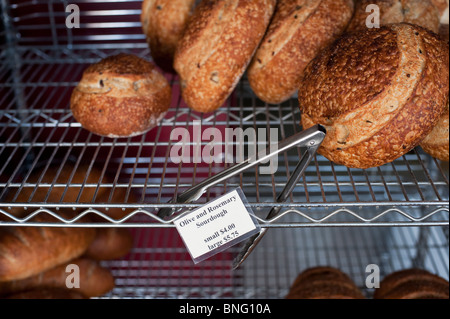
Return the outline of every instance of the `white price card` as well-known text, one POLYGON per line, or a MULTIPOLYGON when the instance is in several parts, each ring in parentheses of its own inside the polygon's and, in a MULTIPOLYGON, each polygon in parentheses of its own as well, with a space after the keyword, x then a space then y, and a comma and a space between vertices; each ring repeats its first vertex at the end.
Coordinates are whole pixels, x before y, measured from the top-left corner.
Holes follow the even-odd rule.
POLYGON ((210 202, 199 208, 176 219, 174 223, 192 258, 194 263, 198 263, 258 233, 261 229, 241 189, 238 188, 210 202))

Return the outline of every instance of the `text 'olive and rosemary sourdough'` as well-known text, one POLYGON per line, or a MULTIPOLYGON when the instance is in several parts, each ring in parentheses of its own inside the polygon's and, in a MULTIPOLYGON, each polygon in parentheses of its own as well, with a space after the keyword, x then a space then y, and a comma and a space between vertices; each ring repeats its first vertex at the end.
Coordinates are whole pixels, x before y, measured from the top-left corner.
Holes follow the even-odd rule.
POLYGON ((256 52, 248 69, 249 84, 256 95, 262 100, 268 103, 277 104, 289 99, 297 90, 303 70, 319 51, 335 40, 345 29, 353 14, 353 0, 279 0, 274 15, 267 32, 260 46, 256 52))
POLYGON ((224 1, 214 0, 203 0, 196 8, 177 47, 174 60, 174 67, 181 79, 182 95, 185 102, 191 109, 201 112, 211 112, 222 106, 241 78, 250 62, 253 55, 265 33, 276 4, 276 0, 228 0, 224 1))
POLYGON ((401 23, 363 31, 345 34, 331 46, 321 52, 307 67, 299 87, 299 103, 302 114, 302 123, 304 130, 316 124, 323 124, 327 130, 327 134, 318 152, 335 163, 355 168, 363 168, 376 167, 392 161, 408 152, 419 144, 430 132, 444 112, 449 90, 449 54, 448 45, 431 32, 421 27, 405 23, 401 23))
POLYGON ((178 42, 182 35, 186 26, 188 20, 192 13, 195 4, 195 0, 144 0, 142 4, 141 19, 142 28, 150 48, 150 52, 154 62, 165 71, 170 72, 174 72, 173 67, 173 59, 178 42))
POLYGON ((141 135, 159 124, 170 106, 171 98, 171 88, 167 80, 156 68, 154 64, 131 54, 120 54, 108 57, 88 67, 84 72, 81 80, 75 88, 71 97, 71 110, 75 119, 86 129, 98 135, 110 137, 127 137, 141 135))
POLYGON ((355 3, 355 13, 348 27, 347 31, 351 31, 367 29, 367 18, 373 23, 371 16, 374 5, 378 7, 380 12, 380 25, 384 25, 405 22, 421 26, 430 30, 436 33, 439 31, 440 21, 440 13, 437 7, 436 8, 430 0, 357 0, 355 3))

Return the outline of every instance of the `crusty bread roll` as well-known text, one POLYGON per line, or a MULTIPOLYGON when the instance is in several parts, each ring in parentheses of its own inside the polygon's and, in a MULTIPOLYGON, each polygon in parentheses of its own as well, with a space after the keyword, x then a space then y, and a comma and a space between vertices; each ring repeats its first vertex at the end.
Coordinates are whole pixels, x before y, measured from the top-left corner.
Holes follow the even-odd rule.
POLYGON ((327 134, 318 152, 335 163, 355 168, 366 168, 380 166, 394 160, 408 152, 419 144, 431 131, 445 110, 449 89, 449 54, 448 45, 439 39, 437 35, 419 26, 403 23, 352 33, 348 33, 319 54, 307 67, 301 82, 299 92, 299 103, 302 114, 302 122, 304 130, 318 123, 326 127, 327 134))
MULTIPOLYGON (((51 227, 0 227, 0 282, 4 281, 19 280, 35 275, 78 257, 84 254, 87 249, 94 239, 95 235, 95 230, 91 228, 73 228, 51 227)), ((46 215, 39 215, 32 220, 35 222, 54 222, 54 219, 46 215)))
POLYGON ((438 34, 440 23, 440 15, 439 11, 431 2, 431 0, 357 0, 355 6, 355 13, 348 27, 347 31, 352 31, 364 29, 367 29, 366 21, 373 11, 366 12, 368 5, 377 5, 380 10, 380 26, 395 23, 400 23, 404 22, 418 25, 428 29, 438 34))
POLYGON ((449 285, 448 281, 441 277, 431 273, 426 270, 412 268, 394 272, 386 276, 380 283, 380 288, 376 289, 374 295, 374 299, 449 299, 449 285))
POLYGON ((440 15, 440 20, 441 24, 446 24, 448 29, 449 19, 449 0, 431 0, 431 1, 435 6, 438 10, 440 15))
MULTIPOLYGON (((420 145, 424 151, 431 155, 431 156, 443 161, 449 161, 449 101, 447 101, 446 109, 444 113, 439 120, 429 135, 422 141, 420 145)), ((447 24, 445 27, 441 27, 439 35, 443 41, 449 42, 449 29, 447 24)))
POLYGON ((84 72, 81 80, 73 91, 70 102, 71 110, 75 119, 86 129, 98 135, 110 137, 128 137, 142 134, 154 127, 161 121, 170 106, 171 98, 171 88, 167 80, 156 68, 152 63, 133 55, 127 54, 120 54, 108 57, 88 67, 84 72))
POLYGON ((123 257, 129 253, 133 246, 133 237, 129 229, 121 228, 98 228, 96 236, 94 240, 88 248, 85 254, 85 256, 95 260, 109 260, 118 259, 123 257))
POLYGON ((286 299, 364 299, 365 297, 349 276, 338 269, 326 266, 318 266, 307 269, 298 275, 294 282, 291 286, 286 299))
POLYGON ((256 52, 247 71, 249 83, 255 94, 263 101, 273 104, 281 103, 289 98, 297 91, 302 73, 307 64, 316 56, 318 52, 336 39, 345 29, 353 13, 353 0, 279 0, 274 15, 267 32, 260 46, 256 52))
POLYGON ((173 59, 176 47, 195 5, 195 0, 143 0, 141 15, 140 17, 143 31, 145 35, 151 51, 151 55, 155 63, 165 71, 170 72, 174 72, 173 67, 173 59))
POLYGON ((38 274, 24 279, 5 282, 0 282, 0 295, 9 295, 35 289, 47 289, 51 288, 66 289, 79 293, 88 298, 101 296, 111 291, 114 287, 114 279, 109 269, 102 267, 98 262, 85 258, 77 258, 38 274), (74 265, 78 266, 79 272, 79 287, 67 288, 67 281, 72 282, 72 278, 67 277, 74 276, 77 274, 71 272, 74 270, 70 267, 68 273, 67 270, 69 265, 74 265))
POLYGON ((438 159, 444 161, 449 161, 449 106, 447 102, 446 112, 440 117, 438 123, 434 127, 430 134, 427 135, 425 139, 421 142, 420 146, 425 152, 438 159))
POLYGON ((266 30, 275 7, 276 0, 262 0, 258 1, 244 0, 204 0, 196 8, 177 47, 174 60, 174 67, 181 79, 182 95, 184 100, 191 109, 201 112, 211 112, 222 106, 237 84, 247 67, 266 30))

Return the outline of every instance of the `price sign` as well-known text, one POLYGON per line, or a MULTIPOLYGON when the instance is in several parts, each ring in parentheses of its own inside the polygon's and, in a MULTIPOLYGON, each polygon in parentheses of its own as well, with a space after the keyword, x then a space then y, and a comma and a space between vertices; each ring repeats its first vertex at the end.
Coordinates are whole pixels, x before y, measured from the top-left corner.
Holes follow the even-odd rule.
POLYGON ((258 233, 261 229, 251 210, 241 189, 238 188, 207 204, 175 220, 174 223, 192 258, 194 263, 198 263, 258 233))

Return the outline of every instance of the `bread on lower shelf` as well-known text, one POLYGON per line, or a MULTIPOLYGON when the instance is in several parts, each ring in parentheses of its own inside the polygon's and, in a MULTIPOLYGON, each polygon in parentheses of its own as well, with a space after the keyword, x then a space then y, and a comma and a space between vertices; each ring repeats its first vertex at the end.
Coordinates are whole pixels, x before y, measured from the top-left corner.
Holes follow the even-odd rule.
POLYGON ((110 271, 102 266, 98 262, 88 258, 82 257, 70 261, 43 272, 37 275, 29 277, 24 279, 5 282, 0 282, 0 296, 6 296, 36 289, 65 289, 76 292, 88 298, 101 296, 111 291, 114 287, 114 279, 110 271), (75 280, 79 282, 79 287, 67 287, 67 283, 71 284, 75 284, 75 280))
POLYGON ((44 288, 46 289, 38 288, 40 289, 35 289, 21 292, 9 295, 4 299, 85 299, 87 298, 78 292, 65 289, 55 288, 44 288))
POLYGON ((100 228, 96 230, 96 236, 94 240, 88 248, 84 255, 95 260, 112 260, 121 258, 128 254, 133 246, 133 237, 129 229, 123 228, 100 228))
MULTIPOLYGON (((4 295, 9 292, 14 293, 37 288, 64 288, 66 279, 69 274, 65 272, 67 264, 74 264, 79 266, 80 274, 80 289, 75 289, 85 297, 97 297, 110 291, 114 286, 114 279, 109 270, 101 267, 97 261, 105 260, 120 259, 131 251, 133 244, 133 237, 129 230, 124 228, 50 227, 33 227, 0 227, 0 295, 4 295)), ((17 197, 16 202, 27 202, 28 200, 53 203, 61 201, 66 202, 92 202, 95 197, 101 202, 108 202, 110 193, 107 188, 98 187, 84 187, 82 194, 80 187, 69 187, 65 188, 54 187, 50 193, 48 187, 39 187, 35 189, 24 187, 17 197)), ((39 183, 86 184, 107 183, 109 177, 96 167, 89 167, 81 165, 76 168, 72 163, 67 163, 62 169, 56 165, 48 167, 45 172, 40 168, 32 172, 28 177, 27 182, 32 183, 39 183)), ((130 211, 114 208, 103 213, 116 220, 124 218, 130 211)), ((67 220, 78 216, 79 211, 60 208, 56 213, 67 220)), ((32 222, 57 222, 54 218, 43 212, 31 219, 32 222)), ((96 215, 86 215, 79 222, 105 222, 103 218, 96 215)), ((123 199, 123 192, 119 187, 112 198, 113 203, 123 199)), ((11 213, 17 217, 26 217, 24 210, 16 207, 11 213)), ((29 294, 21 294, 20 298, 25 298, 29 294)), ((133 193, 130 199, 134 201, 133 193)))
POLYGON ((317 266, 306 270, 299 274, 290 289, 286 299, 365 299, 365 297, 349 276, 338 269, 326 266, 317 266))
MULTIPOLYGON (((36 227, 0 227, 0 282, 14 280, 18 280, 33 276, 66 262, 83 255, 94 239, 96 234, 95 229, 91 228, 36 227)), ((32 220, 39 222, 54 222, 55 220, 47 215, 39 215, 32 220)))
POLYGON ((91 65, 83 72, 83 76, 71 94, 70 107, 74 118, 87 130, 97 135, 111 137, 130 137, 144 134, 151 129, 157 126, 165 115, 170 106, 171 100, 171 88, 169 83, 153 63, 145 60, 134 55, 122 53, 117 55, 107 57, 91 65))
POLYGON ((344 32, 353 14, 353 0, 343 0, 305 1, 291 0, 279 0, 274 15, 266 33, 247 70, 249 83, 254 93, 262 100, 268 103, 277 104, 286 101, 296 92, 304 69, 317 53, 335 40, 338 36, 344 32))
POLYGON ((386 276, 380 283, 380 288, 376 289, 374 295, 374 299, 449 299, 449 282, 441 277, 433 274, 426 270, 411 268, 413 269, 408 269, 397 271, 386 276))

